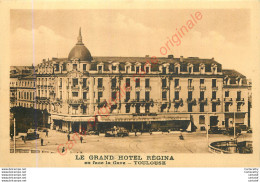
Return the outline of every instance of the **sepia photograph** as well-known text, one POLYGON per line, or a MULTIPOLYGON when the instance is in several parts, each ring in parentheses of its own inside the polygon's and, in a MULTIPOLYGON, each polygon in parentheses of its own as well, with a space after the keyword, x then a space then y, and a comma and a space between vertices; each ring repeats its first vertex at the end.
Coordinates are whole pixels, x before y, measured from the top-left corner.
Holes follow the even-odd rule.
MULTIPOLYGON (((227 156, 233 156, 237 161, 235 165, 242 165, 247 157, 250 164, 258 153, 259 140, 255 141, 259 132, 257 121, 252 115, 255 105, 253 90, 258 83, 254 82, 259 66, 254 53, 253 10, 249 8, 193 8, 185 6, 181 8, 170 7, 163 9, 157 8, 83 8, 79 9, 49 8, 15 8, 9 10, 9 63, 7 68, 9 75, 8 92, 6 99, 10 101, 1 107, 8 107, 8 116, 4 122, 9 134, 4 137, 9 155, 15 156, 24 155, 28 158, 55 157, 60 160, 68 158, 85 166, 129 166, 144 167, 173 166, 175 160, 186 160, 184 156, 197 155, 207 158, 220 158, 219 165, 224 167, 227 156)), ((255 162, 259 165, 259 157, 255 162)), ((185 166, 193 164, 181 163, 185 166)), ((200 159, 195 157, 196 162, 200 159)))

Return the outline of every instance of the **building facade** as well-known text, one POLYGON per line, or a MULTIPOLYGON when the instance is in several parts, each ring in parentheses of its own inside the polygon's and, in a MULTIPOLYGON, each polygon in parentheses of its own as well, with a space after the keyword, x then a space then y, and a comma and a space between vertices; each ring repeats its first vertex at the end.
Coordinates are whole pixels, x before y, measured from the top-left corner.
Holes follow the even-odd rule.
POLYGON ((49 116, 48 120, 52 128, 74 132, 80 132, 84 130, 106 130, 116 125, 125 127, 130 130, 137 129, 141 130, 160 129, 203 131, 212 126, 224 127, 231 127, 235 124, 248 125, 248 115, 249 109, 248 105, 251 86, 245 76, 234 70, 223 70, 221 64, 212 59, 201 59, 197 57, 176 58, 172 55, 160 58, 147 56, 143 57, 92 57, 90 51, 83 45, 81 32, 79 32, 78 41, 69 53, 68 58, 55 58, 44 60, 34 68, 33 74, 20 77, 15 81, 11 81, 11 93, 16 93, 11 106, 34 107, 32 108, 48 111, 49 116))

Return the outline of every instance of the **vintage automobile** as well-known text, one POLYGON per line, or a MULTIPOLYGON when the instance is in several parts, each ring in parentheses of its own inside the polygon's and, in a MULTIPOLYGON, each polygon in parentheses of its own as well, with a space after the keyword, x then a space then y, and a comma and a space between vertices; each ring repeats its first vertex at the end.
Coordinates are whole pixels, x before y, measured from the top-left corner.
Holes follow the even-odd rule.
POLYGON ((36 129, 28 129, 26 139, 29 140, 39 139, 39 134, 36 129))
POLYGON ((217 126, 211 126, 208 132, 210 134, 221 134, 226 131, 224 130, 226 129, 220 128, 217 126))
MULTIPOLYGON (((225 135, 233 135, 234 133, 234 127, 230 127, 232 128, 228 128, 225 132, 222 133, 225 135)), ((241 129, 239 127, 235 127, 235 130, 236 134, 241 134, 241 129)))
POLYGON ((129 136, 129 131, 123 127, 113 127, 115 128, 111 128, 111 130, 105 132, 105 137, 116 137, 116 136, 118 137, 129 136))

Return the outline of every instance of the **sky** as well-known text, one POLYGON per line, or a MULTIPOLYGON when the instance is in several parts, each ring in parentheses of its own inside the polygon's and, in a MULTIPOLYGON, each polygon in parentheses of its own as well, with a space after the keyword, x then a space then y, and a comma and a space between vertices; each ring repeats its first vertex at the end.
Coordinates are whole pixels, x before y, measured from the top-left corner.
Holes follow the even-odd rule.
POLYGON ((81 27, 84 45, 90 50, 92 56, 143 56, 148 55, 161 57, 160 48, 165 45, 169 37, 171 37, 184 25, 191 19, 191 15, 195 16, 195 12, 200 12, 203 16, 192 29, 181 38, 181 44, 178 46, 171 47, 167 54, 173 54, 175 58, 181 56, 188 57, 213 58, 218 62, 222 64, 224 69, 235 69, 246 75, 249 71, 253 71, 253 63, 251 49, 251 42, 250 11, 246 9, 186 9, 152 10, 92 10, 11 10, 10 20, 11 50, 11 64, 16 66, 38 64, 44 59, 55 57, 65 58, 76 43, 79 29, 81 27))

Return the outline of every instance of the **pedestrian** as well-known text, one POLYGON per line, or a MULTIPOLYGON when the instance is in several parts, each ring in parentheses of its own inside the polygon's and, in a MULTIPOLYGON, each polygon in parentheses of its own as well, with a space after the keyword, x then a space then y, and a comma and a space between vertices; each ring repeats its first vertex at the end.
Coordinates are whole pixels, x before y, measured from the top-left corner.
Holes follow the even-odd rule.
POLYGON ((150 135, 152 135, 152 131, 150 130, 149 129, 150 135))
POLYGON ((137 131, 135 129, 135 136, 137 136, 137 131))
POLYGON ((83 139, 82 135, 80 138, 81 144, 83 140, 83 139))
POLYGON ((13 134, 11 134, 11 140, 13 140, 13 134))
POLYGON ((43 146, 43 138, 41 138, 41 146, 43 146))
POLYGON ((62 153, 66 152, 65 151, 65 147, 62 148, 62 153))
POLYGON ((26 137, 23 137, 24 143, 25 145, 26 143, 26 137))
POLYGON ((67 135, 68 141, 70 141, 70 134, 67 135))
POLYGON ((48 130, 46 130, 46 137, 48 137, 48 130))

